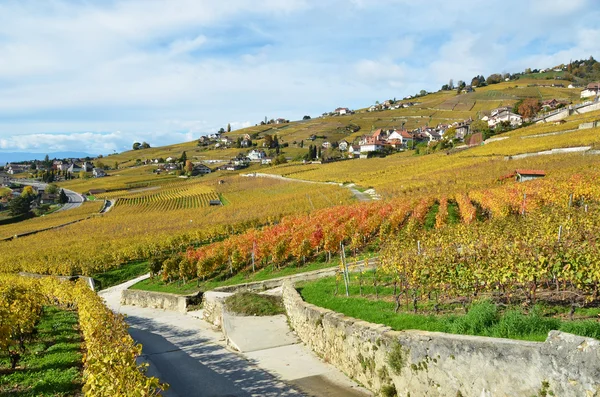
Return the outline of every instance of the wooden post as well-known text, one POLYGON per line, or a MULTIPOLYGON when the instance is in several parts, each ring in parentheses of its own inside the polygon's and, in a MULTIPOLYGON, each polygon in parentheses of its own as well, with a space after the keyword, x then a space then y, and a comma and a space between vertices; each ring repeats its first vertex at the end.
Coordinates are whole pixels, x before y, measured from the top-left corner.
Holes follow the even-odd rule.
POLYGON ((257 243, 253 242, 252 257, 252 271, 255 272, 255 254, 256 244, 257 243))
POLYGON ((340 243, 340 247, 341 251, 340 252, 340 256, 342 271, 342 275, 344 280, 346 295, 348 298, 349 294, 349 281, 347 273, 347 269, 344 262, 343 249, 343 244, 340 243))
POLYGON ((522 211, 522 215, 526 214, 525 213, 526 196, 526 194, 525 192, 523 196, 522 211))
POLYGON ((562 232, 562 225, 559 226, 558 235, 558 241, 560 244, 562 232))
POLYGON ((421 248, 420 239, 417 243, 417 247, 418 255, 422 254, 421 253, 421 248))

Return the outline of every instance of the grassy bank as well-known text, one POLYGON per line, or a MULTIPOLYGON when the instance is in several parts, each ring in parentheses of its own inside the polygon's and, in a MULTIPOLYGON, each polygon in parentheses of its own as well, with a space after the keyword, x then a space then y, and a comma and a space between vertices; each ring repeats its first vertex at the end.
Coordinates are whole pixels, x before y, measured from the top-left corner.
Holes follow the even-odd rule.
POLYGON ((61 310, 51 306, 45 308, 44 313, 37 327, 37 334, 31 342, 25 344, 25 351, 22 355, 17 367, 12 371, 8 358, 0 354, 0 396, 54 396, 79 395, 82 385, 81 371, 82 367, 82 341, 78 326, 77 312, 61 310))
POLYGON ((401 304, 397 313, 395 312, 396 304, 392 297, 392 289, 388 287, 379 287, 377 294, 372 286, 363 285, 361 294, 358 286, 354 282, 350 289, 350 297, 346 297, 343 282, 336 282, 335 278, 327 278, 300 285, 299 291, 306 302, 366 321, 389 326, 396 330, 407 330, 411 329, 459 334, 487 336, 535 341, 545 341, 549 330, 560 330, 579 335, 600 339, 600 324, 597 320, 600 308, 583 308, 575 311, 573 320, 568 320, 570 307, 536 305, 526 311, 520 306, 500 306, 489 301, 481 300, 470 305, 466 314, 463 305, 456 303, 436 306, 433 302, 423 302, 415 315, 412 305, 401 304))
POLYGON ((117 285, 145 274, 149 272, 148 261, 139 261, 137 262, 131 262, 120 267, 103 273, 95 274, 92 276, 96 283, 99 290, 108 288, 117 285))
MULTIPOLYGON (((296 266, 292 265, 278 269, 272 266, 268 266, 254 272, 250 270, 237 273, 231 277, 227 274, 208 280, 193 280, 185 283, 178 281, 167 283, 156 277, 144 280, 130 287, 131 289, 181 294, 189 294, 200 291, 207 291, 219 287, 267 280, 326 268, 330 267, 339 266, 339 257, 327 262, 323 260, 309 263, 303 266, 296 266)), ((372 257, 376 254, 371 253, 359 255, 357 258, 361 260, 368 257, 372 257)))
POLYGON ((240 292, 228 297, 225 301, 225 306, 229 311, 239 315, 248 316, 270 316, 285 313, 281 297, 268 295, 264 295, 248 292, 240 292))

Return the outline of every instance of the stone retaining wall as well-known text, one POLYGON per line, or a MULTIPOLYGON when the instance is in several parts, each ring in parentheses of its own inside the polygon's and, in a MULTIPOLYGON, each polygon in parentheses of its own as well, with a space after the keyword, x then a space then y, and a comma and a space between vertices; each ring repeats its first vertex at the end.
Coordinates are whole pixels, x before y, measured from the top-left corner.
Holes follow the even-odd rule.
POLYGON ((213 291, 207 291, 203 296, 203 312, 202 316, 204 320, 217 327, 221 328, 223 320, 223 313, 225 312, 224 305, 224 301, 227 297, 232 295, 232 293, 221 292, 213 291))
POLYGON ((126 289, 122 291, 121 300, 121 305, 129 305, 150 308, 154 308, 180 312, 185 313, 187 310, 187 301, 196 297, 195 295, 180 295, 138 290, 126 289))
POLYGON ((552 331, 545 342, 531 342, 420 331, 409 331, 397 332, 388 327, 358 320, 304 302, 290 281, 283 284, 283 298, 290 323, 300 339, 327 362, 332 364, 376 393, 380 392, 384 387, 395 387, 399 396, 445 396, 450 397, 465 396, 574 396, 600 396, 600 341, 593 339, 552 331))
MULTIPOLYGON (((226 292, 233 293, 243 291, 259 292, 275 288, 282 286, 284 281, 288 280, 294 283, 304 281, 311 281, 323 278, 335 276, 340 269, 337 266, 298 274, 261 281, 215 288, 213 291, 220 292, 226 292)), ((355 264, 349 262, 348 265, 352 271, 371 269, 377 266, 379 263, 377 258, 372 258, 367 261, 369 262, 360 261, 355 264)))

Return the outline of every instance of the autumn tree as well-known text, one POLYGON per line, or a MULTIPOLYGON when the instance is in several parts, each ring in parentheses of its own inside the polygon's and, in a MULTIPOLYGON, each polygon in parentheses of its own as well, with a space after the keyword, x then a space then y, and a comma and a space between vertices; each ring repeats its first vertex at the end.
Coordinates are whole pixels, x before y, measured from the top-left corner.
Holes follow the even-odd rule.
POLYGON ((185 171, 189 173, 191 173, 193 170, 193 164, 190 160, 186 160, 185 165, 185 171))
POLYGON ((540 104, 538 99, 534 98, 526 98, 518 107, 517 112, 525 118, 530 118, 534 117, 541 108, 540 104))

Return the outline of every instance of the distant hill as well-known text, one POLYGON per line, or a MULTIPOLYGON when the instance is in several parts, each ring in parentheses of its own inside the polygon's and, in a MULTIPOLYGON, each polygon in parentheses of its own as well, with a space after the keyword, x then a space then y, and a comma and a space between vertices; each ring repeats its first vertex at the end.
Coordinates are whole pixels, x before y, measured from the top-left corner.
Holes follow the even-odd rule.
POLYGON ((88 153, 80 152, 64 152, 42 153, 20 152, 0 152, 0 167, 7 163, 14 162, 28 161, 35 160, 43 160, 47 154, 50 159, 76 158, 95 157, 95 156, 88 153))
MULTIPOLYGON (((285 156, 292 159, 297 159, 306 153, 309 144, 321 146, 325 142, 336 142, 343 140, 355 144, 362 135, 369 134, 376 128, 403 128, 412 129, 424 126, 435 126, 464 120, 469 118, 478 119, 492 110, 501 106, 512 106, 519 100, 530 97, 544 100, 553 98, 571 103, 580 103, 580 89, 570 89, 565 87, 569 82, 562 80, 519 77, 519 79, 475 88, 475 92, 457 95, 455 91, 441 91, 406 100, 397 103, 413 102, 414 106, 403 108, 371 112, 367 110, 371 103, 362 109, 356 109, 356 114, 317 117, 312 119, 279 124, 259 125, 229 132, 223 135, 234 141, 247 134, 252 137, 252 142, 262 149, 265 134, 277 136, 280 144, 287 144, 282 149, 285 156)), ((140 150, 134 150, 107 156, 102 161, 111 166, 117 163, 121 168, 135 165, 137 160, 142 161, 157 158, 180 157, 185 150, 188 159, 193 161, 228 160, 241 152, 249 152, 249 148, 244 149, 229 147, 215 148, 214 144, 208 147, 199 146, 196 140, 194 141, 140 150)))

